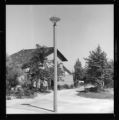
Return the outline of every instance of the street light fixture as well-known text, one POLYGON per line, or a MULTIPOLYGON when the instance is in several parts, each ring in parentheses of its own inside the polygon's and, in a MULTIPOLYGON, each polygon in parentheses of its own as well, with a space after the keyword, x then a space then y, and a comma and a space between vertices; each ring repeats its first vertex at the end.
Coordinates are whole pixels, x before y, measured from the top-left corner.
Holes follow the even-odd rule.
POLYGON ((53 37, 54 51, 54 111, 57 112, 57 43, 55 37, 55 27, 57 22, 60 21, 60 18, 56 17, 51 17, 50 20, 53 24, 53 37))

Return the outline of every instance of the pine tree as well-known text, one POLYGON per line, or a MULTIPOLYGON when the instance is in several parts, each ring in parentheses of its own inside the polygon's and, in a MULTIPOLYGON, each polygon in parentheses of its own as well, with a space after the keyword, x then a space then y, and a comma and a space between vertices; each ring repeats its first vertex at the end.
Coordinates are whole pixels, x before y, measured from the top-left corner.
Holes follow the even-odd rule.
POLYGON ((97 46, 96 50, 90 52, 90 54, 88 58, 85 58, 87 66, 86 77, 87 82, 89 82, 93 84, 97 85, 97 86, 99 89, 104 87, 104 81, 103 76, 104 78, 104 72, 107 65, 107 61, 106 54, 105 52, 101 50, 100 46, 98 44, 98 48, 97 46))
POLYGON ((114 67, 113 63, 114 65, 113 59, 112 61, 108 61, 108 63, 106 67, 105 68, 103 76, 105 87, 113 87, 114 82, 113 78, 114 74, 114 67))
POLYGON ((74 66, 74 86, 77 87, 78 83, 78 81, 83 79, 83 69, 81 63, 79 59, 78 58, 74 66))

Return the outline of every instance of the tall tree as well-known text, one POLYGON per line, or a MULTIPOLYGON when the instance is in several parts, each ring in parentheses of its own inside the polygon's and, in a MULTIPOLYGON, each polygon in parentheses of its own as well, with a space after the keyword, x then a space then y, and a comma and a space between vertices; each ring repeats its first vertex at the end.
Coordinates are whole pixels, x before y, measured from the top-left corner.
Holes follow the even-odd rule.
POLYGON ((107 61, 106 54, 104 51, 102 51, 100 46, 98 44, 98 46, 95 50, 90 52, 90 54, 88 58, 85 58, 87 66, 86 78, 87 82, 89 82, 93 84, 98 84, 96 85, 100 88, 103 88, 104 84, 104 78, 103 80, 104 71, 107 65, 107 61))
POLYGON ((114 77, 113 79, 114 73, 114 64, 113 60, 109 61, 108 62, 108 63, 106 67, 105 68, 103 76, 105 87, 113 87, 114 81, 114 77))
MULTIPOLYGON (((29 66, 30 68, 30 69, 29 73, 31 77, 30 76, 32 85, 35 80, 36 82, 36 87, 37 89, 37 84, 39 77, 42 81, 45 77, 46 78, 48 83, 50 84, 52 80, 53 82, 54 78, 54 64, 52 67, 48 67, 47 65, 46 50, 47 47, 45 46, 41 46, 37 44, 36 45, 36 49, 33 53, 33 55, 29 62, 30 63, 26 63, 28 64, 24 66, 29 66), (43 70, 42 68, 43 66, 43 70)), ((57 67, 58 71, 58 76, 59 76, 63 74, 63 72, 60 68, 59 63, 57 67)))
POLYGON ((83 79, 83 69, 81 63, 79 59, 78 58, 74 66, 74 86, 77 87, 78 83, 78 81, 83 79))
POLYGON ((32 56, 30 60, 26 63, 22 65, 22 69, 29 67, 28 81, 29 80, 30 80, 31 86, 32 87, 33 87, 33 83, 36 82, 36 87, 37 89, 37 84, 40 77, 41 81, 43 79, 43 75, 44 71, 43 72, 42 68, 44 64, 45 59, 46 61, 45 49, 46 51, 45 47, 46 48, 45 46, 41 46, 38 44, 36 44, 36 48, 34 52, 33 51, 32 56))
POLYGON ((9 93, 11 89, 11 87, 14 87, 18 84, 17 77, 21 75, 22 73, 22 71, 20 67, 15 64, 14 63, 10 57, 10 56, 7 55, 6 58, 6 91, 9 95, 9 93))

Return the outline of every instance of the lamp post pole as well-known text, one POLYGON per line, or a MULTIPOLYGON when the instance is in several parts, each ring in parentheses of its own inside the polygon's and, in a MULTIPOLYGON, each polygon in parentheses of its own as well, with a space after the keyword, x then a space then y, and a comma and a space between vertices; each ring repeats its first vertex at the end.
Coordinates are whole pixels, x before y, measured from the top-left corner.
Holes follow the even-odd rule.
POLYGON ((55 36, 55 30, 56 22, 57 22, 61 19, 56 17, 51 17, 50 20, 51 21, 53 22, 53 37, 54 51, 54 111, 57 112, 57 44, 55 36))

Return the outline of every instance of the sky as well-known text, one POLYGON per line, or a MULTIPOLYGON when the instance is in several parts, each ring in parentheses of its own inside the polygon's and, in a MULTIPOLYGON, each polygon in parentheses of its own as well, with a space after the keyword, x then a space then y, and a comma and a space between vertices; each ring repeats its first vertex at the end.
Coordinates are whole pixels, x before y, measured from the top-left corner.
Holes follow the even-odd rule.
POLYGON ((85 62, 84 58, 87 58, 89 55, 89 51, 95 50, 98 45, 100 45, 103 51, 105 51, 109 60, 114 58, 114 33, 113 24, 114 26, 113 13, 113 5, 107 5, 109 4, 105 5, 6 5, 6 51, 8 55, 10 55, 19 51, 23 49, 30 49, 35 48, 35 44, 45 45, 49 47, 53 46, 53 25, 49 18, 53 16, 59 17, 61 20, 57 23, 56 30, 56 34, 57 46, 59 50, 68 60, 67 62, 64 62, 64 64, 68 69, 72 71, 75 63, 78 58, 81 62, 83 67, 84 65, 85 67, 85 62))

